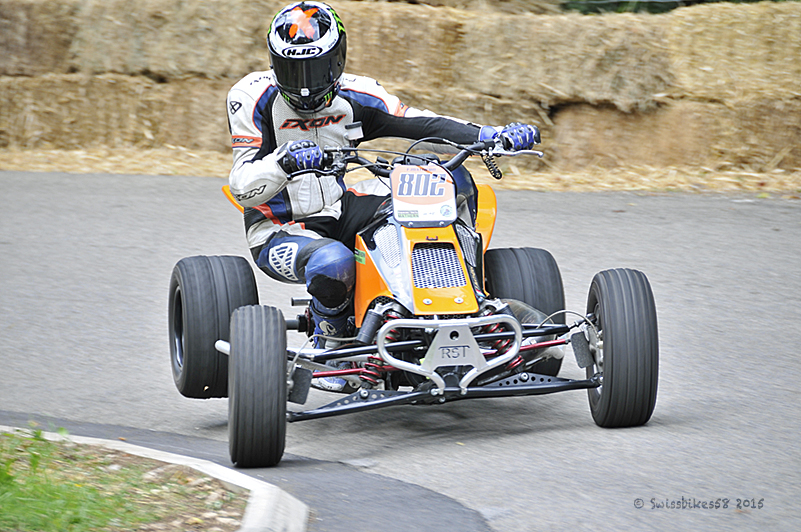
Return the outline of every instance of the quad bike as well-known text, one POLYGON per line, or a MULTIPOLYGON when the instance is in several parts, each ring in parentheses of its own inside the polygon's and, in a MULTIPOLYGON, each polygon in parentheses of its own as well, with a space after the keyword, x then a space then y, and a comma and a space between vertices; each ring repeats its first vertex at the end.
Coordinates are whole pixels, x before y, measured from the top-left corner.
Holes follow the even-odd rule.
MULTIPOLYGON (((605 270, 593 276, 585 313, 566 312, 561 274, 551 253, 538 248, 488 249, 496 214, 496 196, 489 185, 476 185, 462 164, 470 155, 480 155, 494 178, 502 175, 493 158, 542 152, 509 152, 493 140, 459 147, 458 155, 443 163, 435 156, 398 153, 393 161, 363 159, 366 150, 354 147, 326 148, 326 169, 317 172, 340 176, 354 168, 366 168, 388 184, 391 194, 355 239, 356 281, 353 306, 356 334, 332 347, 287 347, 287 329, 313 334, 314 326, 309 310, 288 321, 277 307, 259 306, 254 271, 245 258, 229 256, 199 256, 182 259, 174 268, 170 285, 169 324, 173 378, 180 393, 191 398, 229 397, 229 446, 231 461, 240 468, 276 466, 283 456, 287 423, 400 405, 436 404, 465 399, 545 394, 586 388, 593 420, 601 427, 626 427, 646 424, 655 408, 658 376, 658 340, 655 304, 649 282, 642 272, 629 269, 605 270), (304 404, 313 378, 335 377, 346 379, 345 395, 323 407, 302 411, 287 411, 287 402, 304 404), (558 378, 566 344, 570 344, 578 365, 586 370, 586 379, 558 378), (567 325, 567 315, 578 317, 567 325)), ((309 298, 292 301, 308 307, 309 298)))

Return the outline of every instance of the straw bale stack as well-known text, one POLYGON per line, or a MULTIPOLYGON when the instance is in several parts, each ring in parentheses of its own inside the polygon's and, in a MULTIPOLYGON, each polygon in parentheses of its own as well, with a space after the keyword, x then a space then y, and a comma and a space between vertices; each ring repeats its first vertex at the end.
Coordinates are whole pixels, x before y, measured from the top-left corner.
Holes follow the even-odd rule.
MULTIPOLYGON (((349 34, 348 71, 377 78, 409 105, 490 125, 523 120, 541 125, 549 163, 558 167, 685 164, 714 167, 801 168, 801 3, 719 4, 683 8, 664 15, 624 14, 585 16, 576 14, 536 15, 521 8, 537 0, 432 0, 426 3, 452 7, 360 0, 329 0, 343 18, 349 34)), ((223 101, 228 87, 248 72, 270 68, 264 37, 272 15, 289 0, 0 0, 0 147, 80 148, 94 145, 152 147, 167 145, 226 151, 229 145, 223 101)))
POLYGON ((156 83, 148 78, 107 74, 96 76, 86 76, 75 74, 50 74, 36 77, 0 77, 0 99, 7 103, 0 108, 0 146, 75 149, 100 146, 119 147, 133 146, 146 148, 169 145, 194 149, 221 150, 229 145, 225 108, 225 95, 229 87, 228 82, 189 79, 166 84, 156 83))
POLYGON ((43 0, 0 0, 0 75, 20 75, 31 76, 55 72, 66 73, 68 68, 69 48, 77 29, 75 16, 81 0, 61 0, 54 2, 43 0))
POLYGON ((774 99, 801 98, 801 5, 797 2, 776 3, 766 2, 757 4, 711 4, 676 10, 665 18, 671 59, 671 66, 676 78, 676 85, 682 96, 720 101, 769 98, 774 99))
POLYGON ((286 2, 281 1, 211 0, 187 2, 180 0, 85 0, 76 18, 78 29, 71 47, 73 71, 90 74, 115 73, 134 75, 145 74, 160 80, 168 80, 190 76, 215 78, 229 76, 238 77, 253 70, 266 68, 269 64, 264 38, 271 14, 286 2))
POLYGON ((655 95, 667 92, 673 82, 668 54, 664 46, 665 35, 658 17, 631 14, 610 16, 587 17, 576 14, 541 17, 533 15, 512 15, 496 14, 490 17, 474 15, 465 26, 463 42, 473 44, 462 48, 453 63, 460 65, 458 84, 484 93, 509 98, 523 98, 541 102, 547 106, 580 102, 614 105, 625 112, 653 108, 656 104, 655 95))

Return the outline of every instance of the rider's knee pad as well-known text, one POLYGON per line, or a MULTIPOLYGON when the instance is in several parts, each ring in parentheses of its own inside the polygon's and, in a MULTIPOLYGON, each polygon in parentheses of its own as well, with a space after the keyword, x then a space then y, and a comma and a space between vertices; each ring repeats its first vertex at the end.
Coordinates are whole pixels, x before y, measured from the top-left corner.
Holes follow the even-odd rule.
POLYGON ((256 264, 272 278, 284 282, 303 282, 305 279, 303 275, 303 261, 324 243, 320 240, 298 235, 284 235, 280 233, 265 244, 255 258, 256 264))
POLYGON ((338 308, 346 302, 355 285, 355 263, 353 252, 340 242, 332 242, 316 250, 310 256, 305 269, 305 274, 308 292, 324 306, 330 309, 338 308))

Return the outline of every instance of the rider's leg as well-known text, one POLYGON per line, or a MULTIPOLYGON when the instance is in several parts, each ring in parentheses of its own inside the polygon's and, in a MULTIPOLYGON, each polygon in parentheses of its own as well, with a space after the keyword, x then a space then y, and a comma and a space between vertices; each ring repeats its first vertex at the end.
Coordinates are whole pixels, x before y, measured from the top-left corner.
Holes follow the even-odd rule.
MULTIPOLYGON (((312 297, 310 308, 315 324, 315 347, 331 347, 331 342, 324 337, 342 337, 346 335, 351 311, 352 294, 355 283, 355 263, 352 251, 340 242, 329 238, 323 238, 309 230, 295 231, 294 235, 280 230, 263 246, 256 259, 256 264, 271 277, 283 282, 305 283, 308 291, 312 297)), ((314 387, 330 391, 347 391, 345 380, 339 377, 316 378, 311 382, 314 387)), ((350 363, 338 364, 332 361, 331 366, 338 369, 349 367, 350 363)))
MULTIPOLYGON (((353 252, 340 242, 329 239, 329 242, 315 250, 310 256, 305 267, 305 275, 307 290, 313 299, 311 310, 315 323, 315 334, 331 337, 341 337, 346 336, 351 310, 352 296, 355 283, 355 264, 353 252)), ((326 345, 325 341, 317 345, 326 345)))
POLYGON ((353 253, 340 242, 329 238, 324 238, 311 230, 295 231, 291 234, 283 230, 275 234, 260 250, 256 259, 257 265, 271 277, 279 281, 295 283, 305 283, 312 300, 311 310, 315 320, 315 334, 329 336, 342 336, 346 331, 355 280, 355 265, 353 253))

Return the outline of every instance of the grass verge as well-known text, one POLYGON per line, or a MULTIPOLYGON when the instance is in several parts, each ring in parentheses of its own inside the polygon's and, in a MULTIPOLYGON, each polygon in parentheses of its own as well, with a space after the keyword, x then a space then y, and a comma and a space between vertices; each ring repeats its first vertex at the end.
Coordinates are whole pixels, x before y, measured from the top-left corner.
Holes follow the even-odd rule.
POLYGON ((78 445, 67 440, 51 441, 45 438, 41 430, 35 429, 0 434, 0 530, 7 532, 58 532, 187 530, 213 532, 237 531, 248 497, 230 491, 218 481, 187 467, 168 464, 96 446, 78 445))

